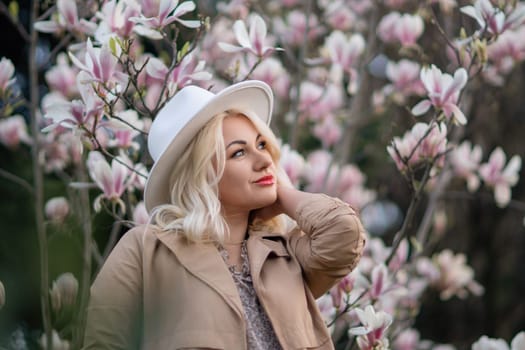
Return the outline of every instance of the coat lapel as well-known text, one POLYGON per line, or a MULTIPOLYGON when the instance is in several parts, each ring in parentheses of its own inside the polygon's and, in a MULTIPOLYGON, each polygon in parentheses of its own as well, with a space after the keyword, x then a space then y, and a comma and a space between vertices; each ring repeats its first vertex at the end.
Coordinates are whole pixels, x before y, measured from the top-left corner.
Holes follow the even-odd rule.
POLYGON ((171 232, 160 232, 156 234, 158 239, 172 251, 183 266, 191 273, 217 291, 234 310, 243 318, 242 306, 236 286, 230 273, 225 263, 216 246, 211 243, 190 243, 182 237, 171 232))
POLYGON ((284 240, 282 233, 276 232, 267 232, 256 230, 251 230, 249 233, 249 238, 247 244, 248 256, 249 254, 250 271, 252 276, 252 280, 258 280, 263 266, 270 253, 274 253, 278 256, 289 256, 289 255, 285 247, 287 245, 283 242, 279 242, 280 239, 284 240))

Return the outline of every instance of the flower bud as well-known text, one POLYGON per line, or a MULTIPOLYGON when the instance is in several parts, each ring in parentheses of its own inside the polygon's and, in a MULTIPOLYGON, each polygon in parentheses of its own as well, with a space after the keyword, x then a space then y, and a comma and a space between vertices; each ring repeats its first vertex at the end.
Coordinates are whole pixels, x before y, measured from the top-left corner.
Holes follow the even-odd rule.
POLYGON ((60 223, 64 221, 67 216, 69 212, 69 205, 67 199, 63 197, 55 197, 49 200, 48 200, 45 206, 45 212, 47 217, 51 220, 55 222, 60 223))
POLYGON ((5 289, 3 284, 0 280, 0 310, 2 309, 5 304, 6 297, 5 294, 5 289))
POLYGON ((146 210, 144 202, 140 201, 142 202, 138 203, 133 212, 133 222, 137 225, 147 224, 149 221, 149 216, 147 210, 146 210))
MULTIPOLYGON (((61 339, 57 332, 53 328, 52 333, 52 349, 55 350, 69 350, 70 346, 69 341, 61 339)), ((43 349, 47 349, 47 340, 46 335, 47 334, 43 333, 40 339, 40 345, 43 349)))
POLYGON ((51 305, 54 312, 57 313, 61 310, 65 308, 70 308, 75 305, 78 288, 78 282, 72 273, 67 272, 60 275, 53 283, 50 293, 51 305))

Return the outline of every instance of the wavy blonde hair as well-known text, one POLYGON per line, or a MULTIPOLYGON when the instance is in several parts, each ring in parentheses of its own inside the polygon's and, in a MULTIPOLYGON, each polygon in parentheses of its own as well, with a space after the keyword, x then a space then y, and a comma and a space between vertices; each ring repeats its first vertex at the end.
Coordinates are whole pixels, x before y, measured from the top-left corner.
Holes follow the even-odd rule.
MULTIPOLYGON (((218 184, 223 174, 226 160, 222 125, 225 118, 229 116, 240 115, 247 116, 241 112, 234 110, 229 110, 214 116, 195 136, 178 159, 175 161, 169 183, 170 203, 164 204, 155 208, 152 213, 152 222, 163 230, 172 230, 186 237, 191 242, 216 242, 223 243, 229 234, 228 227, 221 212, 221 205, 218 193, 218 184)), ((278 143, 271 129, 258 118, 249 118, 257 131, 266 139, 267 148, 272 158, 275 167, 279 169, 280 153, 278 143)), ((278 224, 269 222, 268 226, 275 226, 278 224)))

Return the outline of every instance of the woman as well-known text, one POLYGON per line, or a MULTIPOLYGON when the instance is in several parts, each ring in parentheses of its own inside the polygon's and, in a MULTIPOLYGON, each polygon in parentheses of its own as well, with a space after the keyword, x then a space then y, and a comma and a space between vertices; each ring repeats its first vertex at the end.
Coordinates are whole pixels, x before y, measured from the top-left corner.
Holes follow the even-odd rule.
POLYGON ((121 238, 92 285, 84 349, 189 349, 201 348, 226 349, 333 349, 329 333, 314 301, 356 266, 364 245, 364 231, 354 211, 342 201, 324 195, 301 192, 289 185, 278 164, 279 152, 275 137, 268 127, 273 99, 270 88, 264 82, 248 81, 230 86, 216 95, 196 86, 185 87, 165 105, 153 123, 149 133, 148 146, 154 162, 145 190, 145 202, 152 219, 152 224, 132 229, 121 238))

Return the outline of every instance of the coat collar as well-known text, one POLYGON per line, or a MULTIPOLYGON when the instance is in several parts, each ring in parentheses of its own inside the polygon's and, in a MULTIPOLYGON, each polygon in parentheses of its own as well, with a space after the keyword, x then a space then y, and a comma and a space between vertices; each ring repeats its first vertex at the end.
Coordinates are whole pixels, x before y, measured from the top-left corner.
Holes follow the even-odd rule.
MULTIPOLYGON (((232 308, 243 318, 243 309, 237 288, 229 270, 218 250, 215 244, 211 243, 190 243, 185 238, 170 231, 155 231, 157 238, 173 252, 181 264, 191 273, 217 291, 232 308)), ((248 234, 247 249, 250 262, 250 271, 255 285, 259 279, 260 273, 265 261, 272 252, 278 256, 287 255, 285 244, 278 242, 280 237, 284 242, 284 238, 281 232, 269 232, 262 228, 250 228, 248 234)))
POLYGON ((239 295, 232 277, 225 263, 216 246, 211 243, 190 243, 183 237, 172 232, 171 231, 157 233, 157 238, 169 248, 176 256, 179 261, 187 270, 219 293, 225 300, 238 314, 242 318, 243 310, 239 295))

